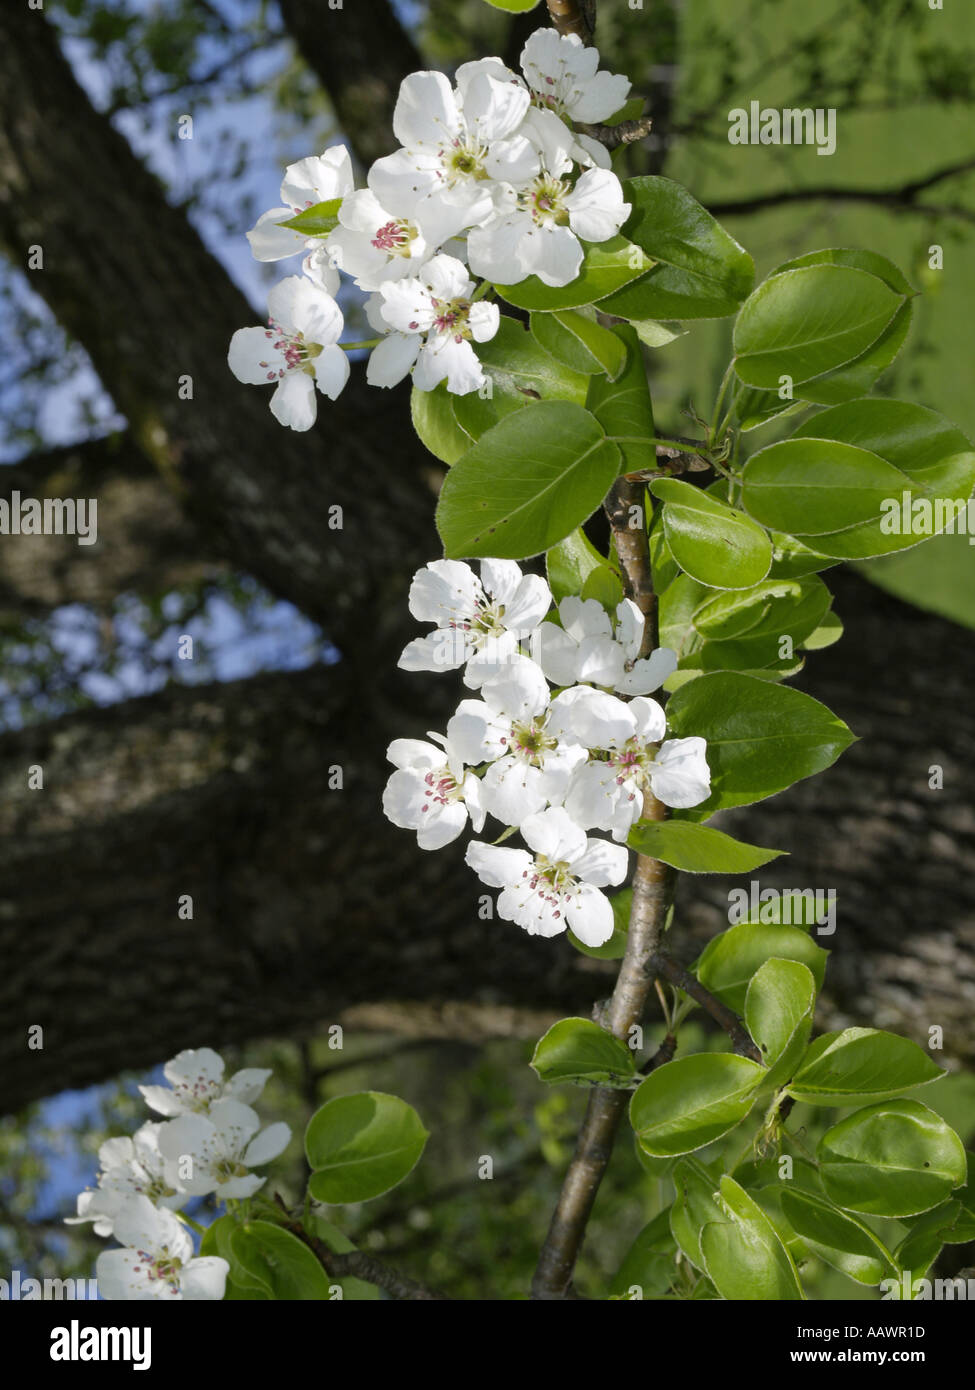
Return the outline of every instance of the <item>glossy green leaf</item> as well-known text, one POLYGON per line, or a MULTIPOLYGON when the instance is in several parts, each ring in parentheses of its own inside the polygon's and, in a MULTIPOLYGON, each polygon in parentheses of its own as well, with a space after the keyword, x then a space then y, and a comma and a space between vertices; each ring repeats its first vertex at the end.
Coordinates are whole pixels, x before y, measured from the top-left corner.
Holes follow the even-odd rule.
POLYGON ((719 1179, 698 1159, 686 1155, 675 1165, 672 1174, 675 1191, 675 1199, 670 1212, 671 1231, 682 1252, 691 1263, 703 1272, 704 1266, 700 1243, 701 1230, 707 1223, 726 1219, 724 1210, 718 1203, 719 1179))
POLYGON ((626 347, 619 337, 590 318, 573 310, 546 312, 538 312, 531 315, 531 333, 541 347, 557 360, 576 372, 589 375, 604 373, 613 381, 620 373, 626 361, 626 347))
POLYGON ((616 324, 610 331, 626 348, 626 360, 622 372, 613 382, 604 376, 595 376, 591 379, 586 404, 609 435, 619 437, 624 471, 631 472, 656 468, 656 448, 649 441, 654 435, 653 411, 643 356, 636 333, 630 325, 616 324))
POLYGON ((715 811, 760 800, 829 767, 854 740, 848 727, 823 705, 804 693, 734 672, 708 673, 677 690, 668 704, 668 721, 676 737, 699 735, 707 740, 707 759, 711 772, 712 794, 702 806, 694 808, 690 818, 703 818, 715 811))
POLYGON ((623 230, 656 264, 634 284, 610 296, 600 307, 605 311, 630 320, 708 318, 732 314, 752 289, 755 268, 751 257, 683 186, 661 176, 642 176, 624 182, 624 195, 634 208, 623 230))
POLYGON ((332 1299, 332 1283, 313 1252, 296 1236, 282 1227, 263 1220, 249 1220, 232 1235, 231 1244, 235 1259, 235 1267, 243 1270, 252 1281, 265 1283, 270 1292, 270 1297, 277 1301, 328 1301, 332 1299))
POLYGON ((635 1073, 633 1053, 626 1044, 591 1020, 583 1018, 567 1018, 555 1023, 536 1045, 530 1064, 541 1080, 550 1084, 579 1083, 612 1085, 627 1084, 635 1073))
POLYGON ((670 1228, 668 1211, 663 1211, 653 1218, 639 1233, 628 1251, 610 1285, 610 1295, 624 1296, 635 1287, 639 1288, 641 1297, 645 1300, 658 1297, 668 1291, 675 1277, 676 1244, 670 1228))
POLYGON ((631 829, 627 842, 632 849, 682 871, 694 873, 739 873, 750 872, 778 857, 785 852, 744 843, 714 828, 689 821, 641 821, 631 829))
POLYGON ((447 391, 445 383, 441 382, 433 391, 420 391, 414 387, 411 394, 411 416, 416 433, 426 448, 437 458, 446 464, 451 465, 472 447, 474 440, 458 423, 454 414, 453 403, 456 398, 447 391))
POLYGON ((856 1027, 822 1035, 811 1044, 788 1089, 796 1100, 816 1105, 839 1106, 868 1103, 888 1098, 943 1076, 945 1072, 917 1044, 906 1038, 876 1029, 856 1027))
POLYGON ((783 1185, 780 1199, 784 1215, 811 1253, 858 1282, 874 1286, 894 1271, 894 1263, 889 1251, 867 1226, 848 1213, 842 1211, 819 1194, 783 1185))
POLYGON ((766 389, 777 389, 786 375, 798 384, 850 363, 871 347, 889 326, 905 299, 881 279, 866 271, 847 266, 825 264, 808 266, 774 275, 760 285, 742 307, 734 329, 735 371, 745 384, 766 389))
POLYGON ((952 1190, 966 1182, 966 1152, 956 1133, 933 1111, 916 1101, 899 1099, 862 1108, 829 1129, 819 1142, 817 1153, 826 1194, 839 1206, 856 1212, 891 1217, 907 1217, 929 1210, 948 1198, 952 1190))
POLYGON ((772 545, 767 533, 743 512, 728 506, 701 489, 676 479, 656 479, 650 484, 651 493, 664 502, 663 523, 667 543, 681 569, 699 582, 716 588, 737 590, 751 587, 765 578, 771 565, 772 545))
MULTIPOLYGON (((356 1245, 341 1231, 316 1212, 312 1212, 306 1220, 306 1228, 326 1245, 328 1249, 338 1254, 345 1254, 357 1250, 356 1245)), ((381 1297, 379 1288, 375 1285, 352 1276, 345 1276, 332 1282, 341 1286, 343 1301, 378 1301, 381 1297)))
POLYGON ((899 497, 904 478, 899 471, 873 452, 852 445, 818 438, 795 437, 769 446, 750 457, 742 474, 742 500, 751 515, 768 526, 801 537, 811 537, 813 546, 828 545, 827 534, 866 522, 879 521, 886 498, 899 497))
POLYGON ((338 212, 343 200, 342 197, 324 201, 302 210, 290 219, 283 220, 279 225, 295 230, 308 237, 325 236, 334 230, 338 223, 338 212))
POLYGON ((490 387, 483 390, 450 396, 454 417, 463 430, 475 440, 505 416, 541 401, 566 400, 584 404, 589 379, 551 356, 519 322, 503 315, 495 338, 477 346, 477 355, 490 387))
POLYGON ((490 428, 446 476, 437 510, 437 525, 449 559, 482 556, 521 559, 547 550, 571 534, 599 505, 619 471, 620 451, 607 439, 599 422, 587 410, 571 402, 541 402, 529 412, 517 411, 490 428))
POLYGON ((569 595, 580 595, 588 576, 606 565, 606 560, 592 544, 580 527, 546 552, 546 571, 549 584, 556 604, 569 595))
POLYGON ((579 275, 566 286, 554 288, 546 285, 533 274, 515 285, 495 285, 498 292, 509 304, 533 311, 549 311, 582 307, 605 298, 646 272, 646 263, 625 237, 618 235, 602 243, 583 243, 584 257, 579 275))
POLYGON ((763 1076, 763 1068, 746 1058, 729 1054, 707 1053, 678 1058, 656 1069, 638 1087, 630 1103, 630 1119, 641 1147, 652 1156, 665 1157, 689 1153, 711 1142, 735 1127, 748 1114, 763 1076))
POLYGON ((235 1254, 232 1243, 234 1236, 240 1228, 239 1223, 235 1216, 228 1213, 213 1221, 206 1229, 201 1238, 199 1254, 204 1257, 215 1256, 225 1260, 229 1266, 223 1301, 267 1301, 273 1298, 270 1280, 264 1272, 251 1273, 235 1254))
POLYGON ((961 1204, 953 1198, 930 1210, 912 1222, 909 1232, 895 1249, 894 1258, 898 1267, 909 1274, 912 1286, 916 1279, 923 1278, 940 1254, 945 1244, 951 1243, 949 1239, 961 1213, 961 1204))
POLYGON ((747 1030, 761 1052, 768 1071, 763 1084, 767 1087, 780 1085, 789 1078, 804 1052, 811 1032, 817 989, 816 981, 809 967, 801 962, 773 956, 766 960, 750 979, 745 998, 744 1019, 747 1030))
POLYGON ((723 1298, 732 1301, 785 1301, 800 1300, 804 1297, 794 1262, 769 1218, 755 1200, 732 1178, 724 1176, 720 1184, 720 1203, 724 1212, 724 1220, 705 1225, 701 1234, 701 1250, 707 1273, 723 1298))
POLYGON ((364 1201, 380 1195, 396 1185, 408 1175, 422 1154, 428 1135, 413 1107, 397 1097, 379 1092, 362 1092, 329 1100, 313 1115, 306 1130, 305 1147, 309 1164, 313 1171, 309 1187, 313 1197, 325 1203, 348 1203, 364 1201))
POLYGON ((748 986, 755 973, 771 958, 801 962, 811 971, 818 990, 822 987, 828 953, 814 942, 805 931, 796 926, 774 925, 747 922, 732 926, 712 939, 705 948, 693 969, 701 983, 737 1013, 743 1013, 746 1003, 748 986))
POLYGON ((512 13, 524 13, 536 8, 541 0, 488 0, 488 3, 498 9, 512 13))

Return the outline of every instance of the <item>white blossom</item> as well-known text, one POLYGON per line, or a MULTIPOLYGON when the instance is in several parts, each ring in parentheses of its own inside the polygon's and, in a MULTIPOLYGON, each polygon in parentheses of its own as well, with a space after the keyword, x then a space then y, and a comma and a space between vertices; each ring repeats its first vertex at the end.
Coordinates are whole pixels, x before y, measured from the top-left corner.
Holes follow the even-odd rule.
POLYGON ((333 401, 339 395, 350 375, 347 355, 337 344, 345 322, 335 299, 302 276, 289 276, 270 291, 268 328, 252 327, 236 330, 231 341, 227 362, 236 377, 245 384, 277 384, 269 406, 276 419, 295 430, 304 431, 312 427, 317 413, 315 387, 333 401))
POLYGON ((520 642, 529 638, 553 604, 549 585, 539 576, 524 574, 513 560, 486 559, 481 562, 480 580, 467 563, 447 559, 434 561, 416 572, 409 591, 409 612, 418 621, 436 623, 436 630, 407 644, 397 665, 407 671, 445 671, 466 665, 464 682, 475 690, 517 653, 520 642))
POLYGON ((501 317, 497 304, 471 301, 475 286, 463 264, 453 257, 441 254, 428 261, 417 276, 382 283, 370 319, 375 323, 377 314, 388 337, 374 349, 367 367, 367 379, 371 384, 387 387, 397 384, 412 368, 414 385, 420 390, 431 391, 444 379, 450 392, 461 395, 480 389, 486 379, 471 342, 486 342, 496 335, 501 317))
POLYGON ((194 1257, 192 1237, 170 1211, 155 1207, 146 1195, 136 1195, 127 1199, 116 1216, 114 1234, 124 1248, 105 1251, 96 1260, 96 1274, 100 1296, 109 1301, 188 1300, 219 1300, 223 1298, 230 1265, 220 1257, 194 1257))
MULTIPOLYGON (((296 214, 320 203, 344 197, 352 192, 354 185, 352 167, 348 150, 340 145, 326 149, 322 156, 305 158, 287 167, 280 191, 282 206, 267 210, 247 234, 253 255, 260 261, 276 261, 305 250, 312 250, 320 244, 318 239, 278 224, 293 218, 296 214)), ((322 287, 334 296, 338 287, 338 276, 333 270, 322 287)))
POLYGON ((587 837, 562 807, 555 807, 527 817, 519 829, 532 852, 472 841, 464 857, 485 884, 503 889, 498 900, 498 915, 521 926, 532 935, 553 936, 569 928, 588 946, 599 946, 613 935, 613 906, 599 888, 622 883, 629 865, 626 847, 587 837))
POLYGON ((159 1146, 174 1181, 191 1195, 217 1194, 220 1200, 249 1197, 267 1181, 248 1170, 266 1163, 280 1154, 290 1141, 291 1131, 285 1123, 274 1123, 260 1132, 260 1119, 251 1107, 235 1099, 219 1099, 210 1105, 208 1113, 183 1114, 163 1125, 159 1138, 159 1146))
POLYGON ((356 285, 367 291, 377 291, 384 282, 414 276, 436 249, 428 240, 418 222, 410 218, 398 216, 384 208, 370 188, 354 192, 346 197, 338 214, 340 225, 326 239, 324 250, 337 266, 354 278, 356 285))
POLYGON ((383 796, 383 810, 388 819, 398 827, 416 830, 419 847, 428 850, 438 849, 453 841, 463 830, 469 815, 473 830, 480 832, 486 819, 481 800, 481 784, 478 777, 465 769, 464 760, 451 738, 431 732, 428 736, 434 742, 412 739, 396 739, 388 746, 387 757, 398 768, 389 778, 383 796))
POLYGON ((100 1236, 112 1236, 114 1222, 123 1203, 132 1195, 143 1194, 155 1204, 174 1210, 178 1209, 189 1200, 189 1194, 178 1190, 170 1183, 164 1170, 164 1159, 158 1143, 161 1124, 147 1121, 132 1137, 122 1136, 108 1139, 98 1148, 99 1168, 95 1189, 87 1189, 77 1196, 77 1216, 65 1218, 66 1224, 79 1224, 92 1220, 95 1233, 100 1236))
POLYGON ((207 1113, 214 1101, 230 1097, 248 1105, 259 1097, 272 1073, 270 1069, 250 1068, 239 1070, 224 1082, 225 1065, 221 1056, 210 1048, 184 1050, 166 1063, 163 1070, 169 1086, 141 1085, 139 1089, 150 1108, 166 1117, 195 1112, 207 1113))
POLYGON ((617 112, 626 100, 631 84, 625 76, 598 70, 600 58, 597 48, 584 46, 576 35, 561 36, 551 27, 537 29, 527 40, 521 55, 521 66, 535 102, 563 117, 584 123, 602 122, 617 112))
POLYGON ((584 600, 577 596, 566 596, 557 606, 562 627, 550 622, 543 623, 535 636, 532 653, 547 677, 558 687, 584 683, 608 688, 630 695, 644 695, 658 689, 677 668, 677 654, 668 648, 657 648, 646 658, 639 658, 645 627, 643 614, 631 599, 623 599, 616 607, 614 624, 605 608, 595 599, 584 600))

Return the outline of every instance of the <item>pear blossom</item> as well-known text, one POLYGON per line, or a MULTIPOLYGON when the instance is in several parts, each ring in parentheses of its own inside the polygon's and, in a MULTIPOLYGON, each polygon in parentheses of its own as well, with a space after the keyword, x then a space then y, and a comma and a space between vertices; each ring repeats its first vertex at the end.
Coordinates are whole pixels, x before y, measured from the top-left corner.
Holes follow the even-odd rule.
POLYGON ((142 1085, 139 1089, 148 1106, 159 1114, 168 1117, 197 1112, 207 1113, 215 1101, 231 1098, 248 1105, 259 1097, 272 1073, 269 1069, 248 1068, 239 1070, 224 1082, 225 1065, 221 1056, 210 1048, 184 1050, 164 1065, 164 1075, 170 1086, 142 1085))
POLYGON ((609 830, 621 842, 642 814, 644 792, 649 790, 664 804, 678 809, 697 805, 710 795, 710 772, 706 758, 706 740, 698 736, 666 740, 666 714, 657 702, 640 695, 629 702, 582 685, 564 693, 553 702, 554 724, 564 735, 573 736, 592 753, 603 754, 574 769, 565 797, 565 809, 582 828, 609 830))
POLYGON ((572 183, 577 137, 551 112, 538 111, 525 126, 539 152, 539 172, 531 179, 505 189, 495 215, 471 229, 468 239, 468 259, 472 272, 492 282, 514 284, 533 274, 552 288, 567 285, 579 275, 584 254, 581 240, 600 243, 616 235, 630 214, 631 205, 624 201, 620 181, 609 168, 589 167, 572 183))
POLYGON ((449 392, 461 395, 480 389, 486 379, 470 340, 486 342, 498 332, 500 316, 497 304, 471 301, 474 285, 463 263, 453 257, 441 254, 428 261, 418 275, 380 284, 381 301, 374 307, 387 333, 393 332, 374 349, 367 367, 367 380, 374 385, 388 387, 397 384, 412 368, 414 385, 420 390, 431 391, 444 379, 449 392))
POLYGON ((603 122, 618 111, 627 98, 631 83, 625 76, 598 70, 600 58, 597 48, 586 47, 577 35, 560 35, 552 28, 543 27, 535 31, 528 39, 522 51, 520 62, 535 103, 551 110, 561 117, 585 123, 603 122))
POLYGON ((126 1136, 111 1138, 102 1143, 98 1151, 100 1167, 95 1188, 85 1190, 77 1196, 77 1216, 65 1218, 65 1224, 79 1224, 92 1220, 94 1232, 100 1236, 112 1236, 115 1219, 124 1202, 133 1195, 142 1194, 158 1205, 177 1210, 189 1200, 189 1193, 179 1191, 170 1184, 164 1171, 164 1161, 158 1142, 161 1123, 147 1122, 130 1138, 126 1136))
POLYGON ((194 1257, 192 1237, 171 1211, 155 1207, 146 1195, 135 1195, 125 1200, 116 1217, 114 1234, 124 1248, 102 1252, 95 1263, 100 1296, 109 1301, 184 1301, 222 1300, 230 1264, 220 1256, 194 1257))
POLYGON ((464 759, 450 738, 432 732, 427 736, 434 742, 412 739, 396 739, 388 746, 387 757, 397 768, 388 781, 383 796, 383 810, 388 819, 398 827, 416 830, 419 847, 428 850, 438 849, 453 841, 463 830, 469 815, 474 831, 481 832, 486 814, 481 803, 479 777, 465 769, 464 759))
POLYGON ((393 130, 402 148, 372 164, 367 183, 383 206, 426 225, 437 244, 492 215, 496 195, 503 182, 522 183, 538 172, 538 157, 529 141, 518 130, 531 102, 528 90, 495 58, 466 64, 458 71, 456 92, 445 75, 431 70, 412 74, 402 81, 393 117, 393 130))
POLYGON ((464 857, 484 884, 503 889, 498 900, 498 915, 521 926, 532 935, 555 936, 569 927, 584 944, 595 947, 608 941, 613 931, 613 906, 599 888, 622 883, 629 867, 626 847, 602 840, 589 838, 562 807, 553 807, 525 818, 519 830, 532 852, 472 840, 464 857))
MULTIPOLYGON (((298 213, 321 202, 332 201, 352 193, 354 185, 353 174, 349 152, 343 145, 327 148, 321 156, 305 158, 288 166, 280 190, 282 206, 266 211, 247 235, 254 257, 261 261, 276 261, 305 250, 312 250, 321 243, 317 239, 279 224, 292 218, 298 213)), ((328 283, 322 286, 334 295, 338 287, 338 275, 333 271, 328 283)))
POLYGON ((549 730, 550 690, 541 669, 530 659, 518 654, 511 656, 503 668, 483 683, 480 700, 463 699, 448 725, 448 736, 468 764, 490 761, 481 784, 480 797, 486 810, 505 825, 517 825, 546 806, 562 803, 574 768, 588 756, 580 745, 561 741, 549 730))
POLYGON ((190 1196, 215 1192, 221 1200, 249 1197, 263 1185, 266 1179, 248 1171, 252 1167, 264 1164, 279 1155, 291 1140, 290 1126, 280 1122, 270 1125, 259 1133, 261 1122, 255 1111, 238 1100, 227 1098, 213 1101, 207 1114, 183 1114, 163 1125, 159 1138, 160 1149, 167 1162, 167 1171, 190 1196))
POLYGON ((605 687, 630 695, 644 695, 658 689, 677 668, 677 654, 669 648, 657 648, 646 658, 638 658, 643 639, 645 620, 638 606, 630 599, 623 599, 615 609, 615 623, 598 600, 569 595, 558 604, 561 627, 549 622, 543 623, 534 636, 532 652, 548 679, 559 687, 585 683, 605 687))
POLYGON ((353 192, 345 199, 338 213, 339 225, 326 240, 324 248, 331 260, 354 279, 357 286, 366 291, 377 291, 385 281, 415 276, 437 247, 430 245, 418 223, 406 217, 398 217, 383 206, 369 188, 353 192))
POLYGON ((268 296, 268 328, 252 327, 236 330, 231 341, 227 362, 237 379, 247 384, 277 383, 269 405, 274 418, 300 432, 311 428, 317 414, 315 387, 329 398, 336 399, 349 378, 348 356, 337 344, 345 323, 336 301, 322 289, 301 276, 289 276, 274 287, 268 296))
POLYGON ((409 671, 439 671, 456 669, 466 663, 464 683, 475 690, 490 676, 498 673, 541 622, 553 602, 548 583, 538 575, 524 574, 514 560, 486 559, 481 562, 480 580, 467 563, 447 559, 434 561, 416 572, 409 593, 409 611, 418 621, 436 623, 435 632, 409 642, 398 660, 398 668, 409 671))

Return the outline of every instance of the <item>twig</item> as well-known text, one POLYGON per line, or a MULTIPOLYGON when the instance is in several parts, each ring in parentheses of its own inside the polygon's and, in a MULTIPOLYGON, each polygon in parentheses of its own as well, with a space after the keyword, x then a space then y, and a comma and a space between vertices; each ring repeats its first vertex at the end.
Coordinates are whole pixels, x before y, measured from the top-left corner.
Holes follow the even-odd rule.
POLYGON ((760 1063, 764 1061, 760 1050, 753 1040, 739 1017, 706 989, 693 975, 677 962, 662 952, 655 952, 651 962, 654 972, 660 975, 692 997, 722 1028, 730 1036, 734 1052, 760 1063))
MULTIPOLYGON (((614 1139, 629 1097, 626 1091, 596 1086, 590 1095, 573 1157, 569 1165, 532 1282, 532 1296, 543 1301, 572 1297, 572 1276, 598 1189, 611 1157, 614 1139)), ((641 854, 633 878, 633 896, 626 950, 605 1017, 608 1030, 628 1043, 631 1029, 642 1021, 654 978, 651 960, 659 945, 673 893, 675 874, 670 867, 641 854)), ((646 525, 630 526, 631 508, 645 504, 645 488, 622 477, 614 485, 604 505, 614 533, 628 592, 645 616, 642 656, 652 649, 656 641, 656 615, 646 525)), ((643 817, 655 820, 663 819, 667 810, 649 791, 644 794, 643 817)))
POLYGON ((649 114, 635 119, 623 121, 616 125, 576 123, 575 130, 596 140, 611 151, 622 145, 633 143, 646 137, 652 129, 653 119, 649 114))
POLYGON ((585 45, 592 45, 596 22, 595 13, 595 0, 546 0, 548 11, 553 24, 561 36, 577 35, 585 45))
POLYGON ((322 1240, 306 1231, 301 1222, 293 1218, 280 1195, 275 1193, 275 1201, 286 1217, 285 1226, 313 1252, 327 1274, 333 1278, 355 1277, 381 1288, 395 1299, 412 1301, 431 1300, 449 1300, 449 1295, 430 1289, 393 1269, 371 1256, 359 1251, 352 1251, 340 1254, 330 1250, 322 1240))

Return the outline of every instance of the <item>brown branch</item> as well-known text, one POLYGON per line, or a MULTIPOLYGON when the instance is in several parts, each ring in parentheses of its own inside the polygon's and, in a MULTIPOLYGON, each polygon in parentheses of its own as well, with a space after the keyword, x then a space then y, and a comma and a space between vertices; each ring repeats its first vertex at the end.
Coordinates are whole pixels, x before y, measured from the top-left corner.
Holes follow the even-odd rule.
POLYGON ((280 1195, 276 1193, 275 1200, 285 1217, 284 1226, 313 1252, 324 1270, 333 1279, 354 1277, 372 1284, 388 1293, 393 1299, 405 1301, 449 1301, 449 1296, 439 1291, 431 1289, 389 1267, 378 1259, 357 1250, 344 1253, 334 1252, 319 1238, 306 1231, 301 1222, 293 1218, 280 1195))
POLYGON ((764 1061, 760 1050, 753 1040, 739 1017, 706 989, 695 977, 676 961, 661 952, 656 952, 652 959, 652 965, 655 973, 660 975, 690 996, 715 1020, 728 1035, 732 1042, 734 1052, 759 1063, 764 1061))
MULTIPOLYGON (((591 1093, 576 1146, 539 1259, 531 1289, 534 1299, 555 1300, 572 1297, 571 1278, 601 1181, 609 1162, 616 1133, 628 1101, 627 1091, 597 1086, 591 1093)), ((607 1030, 628 1043, 633 1028, 642 1022, 654 977, 652 961, 659 946, 673 894, 675 873, 668 865, 640 855, 632 882, 633 896, 626 950, 605 1016, 607 1030)), ((645 524, 630 526, 631 507, 645 505, 644 486, 619 478, 605 504, 626 581, 626 589, 646 617, 641 656, 656 644, 655 600, 645 524)), ((643 818, 663 820, 667 809, 648 791, 644 795, 643 818)))
POLYGON ((955 216, 961 219, 975 222, 975 210, 958 205, 931 205, 918 201, 919 194, 945 180, 975 170, 975 157, 971 157, 896 188, 880 189, 862 189, 825 185, 779 191, 750 198, 711 203, 708 208, 715 215, 747 214, 798 202, 824 200, 868 203, 883 206, 896 211, 925 212, 940 216, 955 216))
POLYGON ((595 8, 595 0, 546 0, 548 10, 553 24, 562 36, 577 35, 585 45, 591 45, 593 41, 596 21, 595 8))

